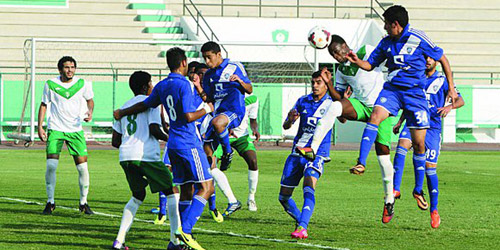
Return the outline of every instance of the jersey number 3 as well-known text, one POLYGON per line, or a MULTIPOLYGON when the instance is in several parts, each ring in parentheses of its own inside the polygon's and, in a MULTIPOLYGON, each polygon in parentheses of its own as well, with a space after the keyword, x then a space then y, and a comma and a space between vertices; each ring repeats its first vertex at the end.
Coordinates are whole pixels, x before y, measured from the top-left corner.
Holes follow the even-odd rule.
POLYGON ((177 116, 174 107, 174 103, 173 98, 170 94, 168 97, 167 95, 166 101, 169 115, 169 119, 173 121, 176 121, 177 116))

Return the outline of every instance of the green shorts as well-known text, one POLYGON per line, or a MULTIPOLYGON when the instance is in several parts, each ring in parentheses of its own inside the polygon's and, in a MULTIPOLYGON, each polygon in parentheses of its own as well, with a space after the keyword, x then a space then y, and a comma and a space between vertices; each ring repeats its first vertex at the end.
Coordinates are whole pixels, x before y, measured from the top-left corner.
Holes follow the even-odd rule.
MULTIPOLYGON (((231 147, 235 149, 241 157, 245 152, 246 152, 250 150, 255 151, 256 151, 256 149, 253 143, 253 139, 248 135, 237 138, 230 138, 230 141, 231 147)), ((222 148, 220 144, 219 147, 215 150, 214 155, 215 157, 220 159, 222 155, 222 148)))
MULTIPOLYGON (((391 144, 392 132, 392 123, 393 117, 389 117, 380 123, 378 127, 378 132, 376 140, 380 144, 388 146, 390 148, 391 144)), ((373 109, 372 107, 368 107, 364 104, 358 100, 354 98, 348 98, 357 114, 357 121, 367 122, 372 113, 373 109)))
POLYGON ((151 192, 154 193, 161 191, 172 189, 173 185, 173 180, 172 173, 168 169, 162 161, 155 162, 133 161, 121 161, 120 164, 124 171, 130 188, 132 192, 136 192, 144 190, 149 183, 151 192))
POLYGON ((67 146, 70 155, 75 156, 88 156, 87 148, 84 136, 83 130, 78 132, 62 132, 54 130, 48 130, 47 142, 46 149, 46 154, 55 154, 59 155, 61 151, 63 145, 65 141, 67 146))

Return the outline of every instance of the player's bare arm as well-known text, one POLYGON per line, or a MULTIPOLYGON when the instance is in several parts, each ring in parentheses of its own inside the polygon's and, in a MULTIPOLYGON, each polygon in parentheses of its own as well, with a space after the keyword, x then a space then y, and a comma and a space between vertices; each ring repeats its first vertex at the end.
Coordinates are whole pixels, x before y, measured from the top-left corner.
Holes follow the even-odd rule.
POLYGON ((204 102, 202 108, 194 112, 190 112, 185 114, 185 119, 186 117, 187 122, 192 122, 199 119, 205 115, 214 111, 214 105, 213 107, 212 103, 208 103, 204 102))
POLYGON ((112 141, 111 143, 113 147, 118 148, 121 146, 122 140, 122 134, 118 133, 117 131, 113 130, 112 137, 112 141))
POLYGON ((258 126, 257 119, 250 119, 250 125, 252 132, 253 136, 257 137, 256 138, 255 141, 259 141, 260 140, 260 136, 261 136, 258 130, 258 126))
POLYGON ((373 70, 373 68, 371 64, 367 61, 365 61, 359 58, 355 52, 351 50, 346 56, 346 57, 350 62, 355 64, 357 65, 364 70, 369 71, 373 70))
POLYGON ((159 124, 150 124, 149 127, 150 134, 154 136, 157 140, 168 141, 168 135, 164 133, 161 129, 159 124))
POLYGON ((239 83, 244 89, 247 94, 251 94, 253 91, 253 85, 252 87, 251 83, 246 83, 242 80, 241 80, 239 76, 235 74, 234 74, 228 79, 231 81, 235 81, 239 83))
POLYGON ((38 135, 41 141, 46 141, 47 137, 45 130, 43 128, 43 122, 45 117, 46 109, 47 111, 47 106, 46 104, 42 102, 40 105, 39 109, 38 118, 38 135))
POLYGON ((455 89, 452 72, 451 69, 449 62, 446 56, 443 53, 443 56, 438 60, 442 66, 443 70, 448 82, 449 88, 448 94, 446 99, 449 100, 451 99, 452 104, 456 105, 455 104, 455 102, 458 101, 458 95, 455 89))
POLYGON ((88 101, 87 99, 87 105, 88 111, 85 113, 86 117, 84 119, 85 122, 89 122, 93 119, 92 118, 94 107, 94 103, 93 99, 89 99, 88 101))
POLYGON ((465 103, 462 97, 459 96, 457 101, 456 102, 451 104, 452 105, 443 106, 445 107, 438 108, 438 114, 440 114, 440 116, 444 118, 445 117, 447 116, 449 112, 451 112, 452 109, 457 109, 465 105, 465 103))
POLYGON ((288 116, 284 123, 283 124, 283 128, 286 130, 290 128, 293 124, 300 116, 300 115, 296 109, 292 109, 288 114, 288 116))
POLYGON ((325 67, 321 69, 321 77, 326 84, 329 94, 333 99, 338 100, 342 99, 342 96, 337 90, 336 91, 334 86, 331 72, 325 67))
POLYGON ((396 125, 393 128, 393 132, 394 134, 398 134, 402 125, 402 124, 405 119, 404 115, 402 114, 396 125))
POLYGON ((130 107, 123 109, 118 109, 113 112, 113 116, 115 120, 118 120, 125 116, 136 114, 146 111, 149 108, 143 103, 145 102, 139 102, 130 107))

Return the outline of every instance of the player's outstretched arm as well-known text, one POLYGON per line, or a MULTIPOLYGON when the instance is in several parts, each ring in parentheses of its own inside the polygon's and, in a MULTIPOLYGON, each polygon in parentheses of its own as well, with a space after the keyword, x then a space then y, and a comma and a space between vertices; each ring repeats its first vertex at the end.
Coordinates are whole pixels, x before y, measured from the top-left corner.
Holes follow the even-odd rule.
POLYGON ((374 69, 373 68, 371 64, 367 61, 363 60, 358 57, 356 53, 355 53, 351 50, 346 56, 346 57, 350 62, 355 64, 357 65, 361 68, 366 71, 370 71, 374 69))
POLYGON ((118 148, 121 146, 122 140, 121 142, 122 134, 119 133, 115 130, 113 130, 112 137, 112 141, 111 143, 113 147, 118 148))
POLYGON ((38 135, 41 141, 46 141, 47 137, 45 130, 43 128, 43 122, 44 120, 47 107, 47 105, 46 104, 42 102, 40 105, 39 109, 38 118, 38 135))
POLYGON ((154 124, 154 123, 149 125, 149 130, 152 136, 153 135, 157 140, 168 141, 168 135, 164 133, 161 129, 159 124, 154 124))
POLYGON ((451 99, 452 104, 455 106, 455 102, 458 101, 458 96, 457 92, 456 92, 451 69, 449 62, 446 56, 443 54, 441 58, 438 60, 440 63, 442 67, 448 82, 449 88, 448 94, 446 99, 449 100, 451 99))
POLYGON ((185 117, 187 122, 192 122, 199 119, 205 115, 214 111, 214 108, 212 104, 204 102, 202 108, 194 112, 185 113, 185 117))
POLYGON ((113 112, 113 116, 115 120, 118 120, 125 116, 136 114, 146 111, 149 108, 143 103, 145 102, 139 102, 130 107, 123 109, 118 109, 113 112))

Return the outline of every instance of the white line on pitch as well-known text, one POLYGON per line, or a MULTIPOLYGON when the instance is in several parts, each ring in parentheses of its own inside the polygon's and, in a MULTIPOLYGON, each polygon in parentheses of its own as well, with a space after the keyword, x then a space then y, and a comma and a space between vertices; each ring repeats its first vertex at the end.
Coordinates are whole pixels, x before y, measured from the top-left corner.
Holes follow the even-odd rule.
MULTIPOLYGON (((215 234, 219 234, 233 236, 243 238, 247 238, 266 241, 282 243, 295 244, 304 246, 318 248, 323 249, 346 250, 350 250, 347 248, 338 248, 316 244, 307 243, 301 242, 293 242, 285 240, 279 239, 269 238, 265 238, 260 236, 241 234, 230 232, 224 232, 213 230, 198 228, 194 228, 195 230, 203 232, 215 234)), ((19 202, 27 204, 34 204, 42 206, 46 204, 34 201, 30 201, 14 198, 4 197, 0 197, 0 199, 12 201, 19 202)), ((119 215, 110 214, 99 212, 94 211, 94 214, 107 217, 116 218, 120 218, 123 216, 119 215)), ((150 223, 154 223, 154 221, 135 218, 134 220, 140 222, 150 223)), ((58 205, 57 208, 60 208, 68 210, 80 211, 77 209, 58 205)))

